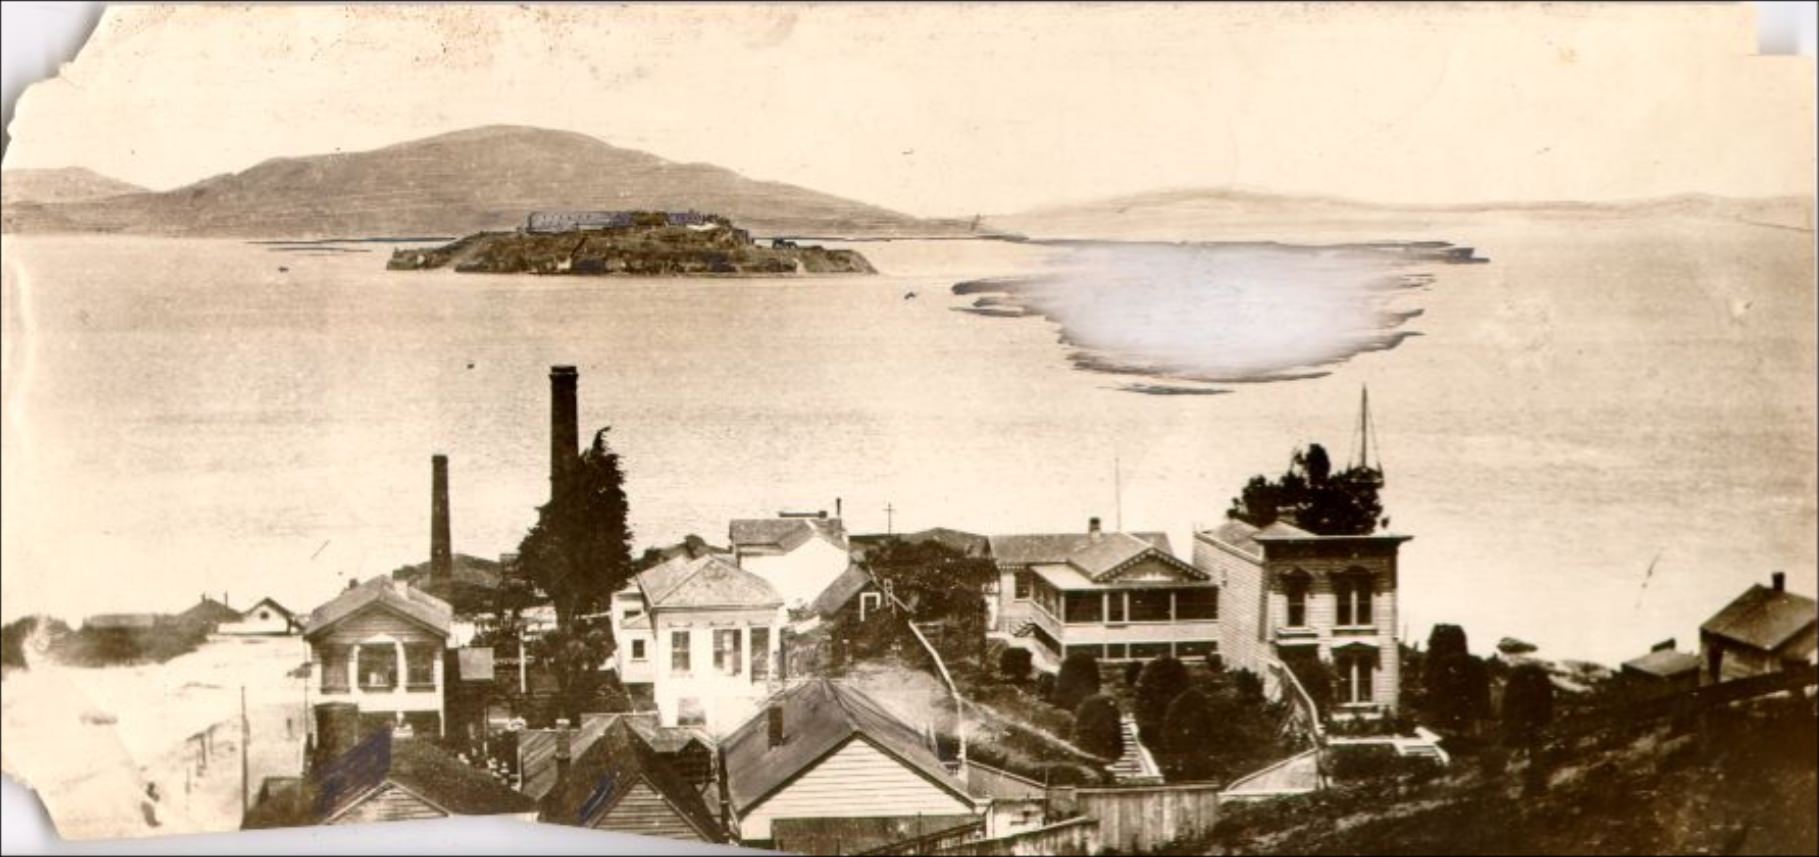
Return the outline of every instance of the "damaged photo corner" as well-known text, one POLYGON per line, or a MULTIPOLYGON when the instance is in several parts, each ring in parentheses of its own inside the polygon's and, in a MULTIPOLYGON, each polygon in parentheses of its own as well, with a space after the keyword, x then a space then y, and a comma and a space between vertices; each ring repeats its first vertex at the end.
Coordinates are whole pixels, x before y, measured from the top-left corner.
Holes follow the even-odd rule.
POLYGON ((1814 755, 1816 537, 1813 7, 1808 4, 788 4, 121 6, 5 2, 3 520, 1 701, 6 853, 745 853, 749 849, 810 854, 1819 851, 1814 755))

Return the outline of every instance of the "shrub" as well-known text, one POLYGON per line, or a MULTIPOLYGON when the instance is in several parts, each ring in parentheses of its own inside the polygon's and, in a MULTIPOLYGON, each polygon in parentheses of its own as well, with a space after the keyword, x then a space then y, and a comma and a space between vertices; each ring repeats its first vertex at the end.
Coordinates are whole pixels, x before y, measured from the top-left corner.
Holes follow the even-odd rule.
POLYGON ((1123 671, 1123 677, 1125 685, 1131 688, 1135 688, 1142 672, 1143 662, 1134 660, 1125 664, 1123 671))
POLYGON ((1142 740, 1151 744, 1159 743, 1161 729, 1171 703, 1189 687, 1189 676, 1185 666, 1174 657, 1161 657, 1148 662, 1142 669, 1137 685, 1134 713, 1142 740))
POLYGON ((1037 696, 1046 701, 1051 700, 1054 694, 1055 682, 1055 677, 1051 674, 1044 672, 1038 672, 1035 681, 1035 688, 1037 696))
POLYGON ((1190 689, 1177 695, 1167 708, 1158 740, 1153 747, 1161 752, 1165 769, 1172 779, 1206 779, 1214 774, 1214 750, 1218 747, 1221 728, 1229 719, 1212 698, 1198 689, 1190 689))
POLYGON ((1239 701, 1248 705, 1261 703, 1264 698, 1264 687, 1262 679, 1255 673, 1247 669, 1240 669, 1232 673, 1233 679, 1233 685, 1239 701))
POLYGON ((1027 680, 1033 667, 1032 653, 1025 649, 1017 647, 1008 647, 1001 652, 999 659, 999 671, 1003 678, 1015 682, 1022 682, 1027 680))
POLYGON ((1336 677, 1331 665, 1312 653, 1283 658, 1284 662, 1323 717, 1331 710, 1336 677))
POLYGON ((1071 711, 1077 708, 1082 701, 1100 691, 1098 660, 1089 653, 1077 652, 1067 656, 1062 663, 1053 691, 1052 702, 1057 706, 1071 711))
POLYGON ((1115 699, 1103 694, 1095 694, 1082 701, 1075 712, 1073 740, 1081 749, 1098 756, 1109 759, 1116 759, 1123 754, 1121 714, 1115 699))
POLYGON ((1430 657, 1426 671, 1426 705, 1428 713, 1440 727, 1456 731, 1467 729, 1472 723, 1490 716, 1490 681, 1486 663, 1468 654, 1448 653, 1437 657, 1430 657))
POLYGON ((1222 655, 1217 652, 1210 652, 1205 657, 1206 664, 1209 671, 1215 674, 1222 674, 1225 670, 1225 664, 1222 655))
POLYGON ((1532 745, 1538 740, 1541 730, 1553 720, 1554 685, 1546 671, 1537 664, 1524 664, 1513 669, 1504 691, 1502 705, 1502 719, 1506 743, 1517 745, 1532 745))

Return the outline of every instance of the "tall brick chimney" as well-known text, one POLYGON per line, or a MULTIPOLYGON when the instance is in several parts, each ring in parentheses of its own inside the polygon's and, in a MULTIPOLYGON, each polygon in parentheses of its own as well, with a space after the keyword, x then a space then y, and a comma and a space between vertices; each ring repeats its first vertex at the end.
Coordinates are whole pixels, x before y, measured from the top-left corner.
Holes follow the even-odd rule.
POLYGON ((430 580, 446 581, 452 573, 452 559, 448 489, 448 460, 445 454, 434 454, 432 458, 432 489, 430 567, 430 580))
POLYGON ((578 374, 576 368, 570 365, 551 366, 549 374, 552 394, 551 415, 551 499, 557 497, 562 491, 578 460, 579 450, 577 391, 578 374))
POLYGON ((1771 581, 1772 589, 1776 592, 1785 592, 1786 575, 1784 571, 1774 571, 1771 576, 1771 581))

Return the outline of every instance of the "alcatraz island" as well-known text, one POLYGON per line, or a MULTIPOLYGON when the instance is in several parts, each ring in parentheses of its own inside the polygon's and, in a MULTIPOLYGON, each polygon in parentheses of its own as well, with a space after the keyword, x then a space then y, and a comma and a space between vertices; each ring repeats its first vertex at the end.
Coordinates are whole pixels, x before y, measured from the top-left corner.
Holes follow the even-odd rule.
POLYGON ((644 276, 772 276, 798 274, 872 274, 876 271, 862 255, 850 250, 798 245, 788 239, 772 239, 767 246, 755 242, 749 232, 718 215, 697 212, 625 211, 591 211, 587 212, 535 212, 514 232, 477 232, 440 247, 395 250, 388 263, 388 270, 425 270, 452 266, 456 272, 644 276))

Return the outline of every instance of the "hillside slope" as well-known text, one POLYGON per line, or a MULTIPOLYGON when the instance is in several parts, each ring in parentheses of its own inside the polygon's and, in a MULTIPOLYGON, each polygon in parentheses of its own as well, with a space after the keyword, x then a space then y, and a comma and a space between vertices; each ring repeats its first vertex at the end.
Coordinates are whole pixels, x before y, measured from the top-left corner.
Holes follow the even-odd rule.
POLYGON ((53 204, 93 200, 129 194, 147 193, 145 188, 105 176, 85 168, 67 167, 42 169, 9 169, 0 174, 0 204, 8 207, 23 204, 53 204))
POLYGON ((715 165, 675 163, 647 153, 616 147, 579 133, 514 126, 486 126, 359 152, 272 159, 237 173, 216 176, 172 191, 113 198, 101 203, 24 204, 6 209, 4 227, 11 232, 94 232, 241 237, 389 237, 446 236, 517 227, 531 210, 574 209, 711 211, 731 218, 759 234, 868 235, 927 234, 959 231, 960 224, 930 221, 783 183, 756 181, 715 165))

